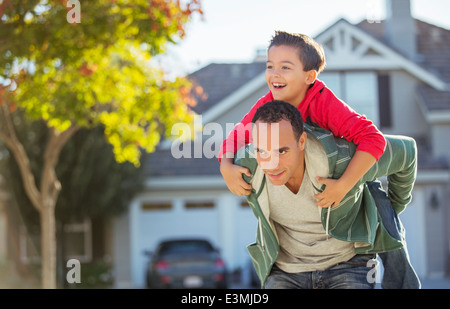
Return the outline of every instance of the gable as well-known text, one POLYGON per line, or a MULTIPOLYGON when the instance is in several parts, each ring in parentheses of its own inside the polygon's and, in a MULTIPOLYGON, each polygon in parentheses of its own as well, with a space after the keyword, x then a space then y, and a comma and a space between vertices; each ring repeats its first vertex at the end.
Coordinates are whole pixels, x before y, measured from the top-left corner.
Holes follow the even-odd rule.
POLYGON ((438 90, 445 90, 447 87, 446 83, 435 75, 415 63, 374 37, 343 19, 340 20, 318 35, 315 40, 323 46, 327 60, 326 70, 332 71, 347 70, 404 70, 422 82, 438 90))

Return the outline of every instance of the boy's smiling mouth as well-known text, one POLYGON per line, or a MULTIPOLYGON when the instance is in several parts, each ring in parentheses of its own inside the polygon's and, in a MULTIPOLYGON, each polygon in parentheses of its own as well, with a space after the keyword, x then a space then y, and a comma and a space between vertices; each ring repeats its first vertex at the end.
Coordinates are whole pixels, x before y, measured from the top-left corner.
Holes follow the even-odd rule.
POLYGON ((286 85, 287 84, 279 83, 272 83, 273 87, 277 89, 280 89, 285 87, 286 85))

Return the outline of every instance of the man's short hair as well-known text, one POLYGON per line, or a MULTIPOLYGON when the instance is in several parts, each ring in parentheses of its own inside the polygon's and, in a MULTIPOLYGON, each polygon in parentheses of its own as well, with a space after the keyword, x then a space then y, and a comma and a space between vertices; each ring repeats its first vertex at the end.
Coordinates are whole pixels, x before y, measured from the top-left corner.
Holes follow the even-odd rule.
POLYGON ((304 71, 306 72, 311 70, 315 70, 318 74, 322 72, 326 65, 325 54, 322 46, 318 43, 312 38, 304 34, 298 34, 290 33, 282 31, 276 31, 270 42, 268 49, 269 49, 273 46, 279 46, 284 45, 293 47, 299 49, 299 57, 304 66, 304 71))
POLYGON ((261 106, 257 109, 253 118, 252 123, 259 121, 266 123, 275 123, 279 122, 283 119, 289 121, 293 129, 294 135, 299 142, 300 137, 304 130, 303 127, 303 119, 299 110, 291 104, 284 101, 275 100, 266 103, 261 106))

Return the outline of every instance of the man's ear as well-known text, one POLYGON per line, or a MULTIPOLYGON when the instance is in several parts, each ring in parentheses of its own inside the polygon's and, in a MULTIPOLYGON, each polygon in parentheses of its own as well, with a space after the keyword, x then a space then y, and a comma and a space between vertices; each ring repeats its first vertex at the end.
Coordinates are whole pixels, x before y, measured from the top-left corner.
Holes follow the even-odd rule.
POLYGON ((306 132, 303 132, 300 137, 299 140, 298 144, 300 148, 301 151, 304 151, 307 139, 307 135, 306 132))
POLYGON ((313 84, 316 79, 318 75, 317 71, 315 70, 309 70, 311 71, 307 71, 307 84, 313 84))

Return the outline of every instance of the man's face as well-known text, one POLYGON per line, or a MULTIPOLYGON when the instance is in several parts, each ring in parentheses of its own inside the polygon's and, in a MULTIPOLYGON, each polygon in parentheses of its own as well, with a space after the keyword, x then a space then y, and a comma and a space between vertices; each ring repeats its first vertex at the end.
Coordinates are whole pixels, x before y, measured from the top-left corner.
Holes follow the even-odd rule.
POLYGON ((304 149, 306 141, 306 133, 302 134, 298 142, 295 136, 292 127, 289 121, 285 120, 279 122, 270 124, 258 121, 254 125, 252 131, 254 144, 256 153, 256 157, 258 164, 273 185, 295 184, 297 180, 302 179, 304 171, 304 149))
POLYGON ((299 104, 303 98, 311 82, 308 73, 304 71, 304 66, 299 57, 299 53, 298 49, 290 46, 282 45, 278 46, 272 46, 268 51, 268 56, 265 77, 270 90, 276 100, 282 100, 290 103, 295 106, 299 104))

